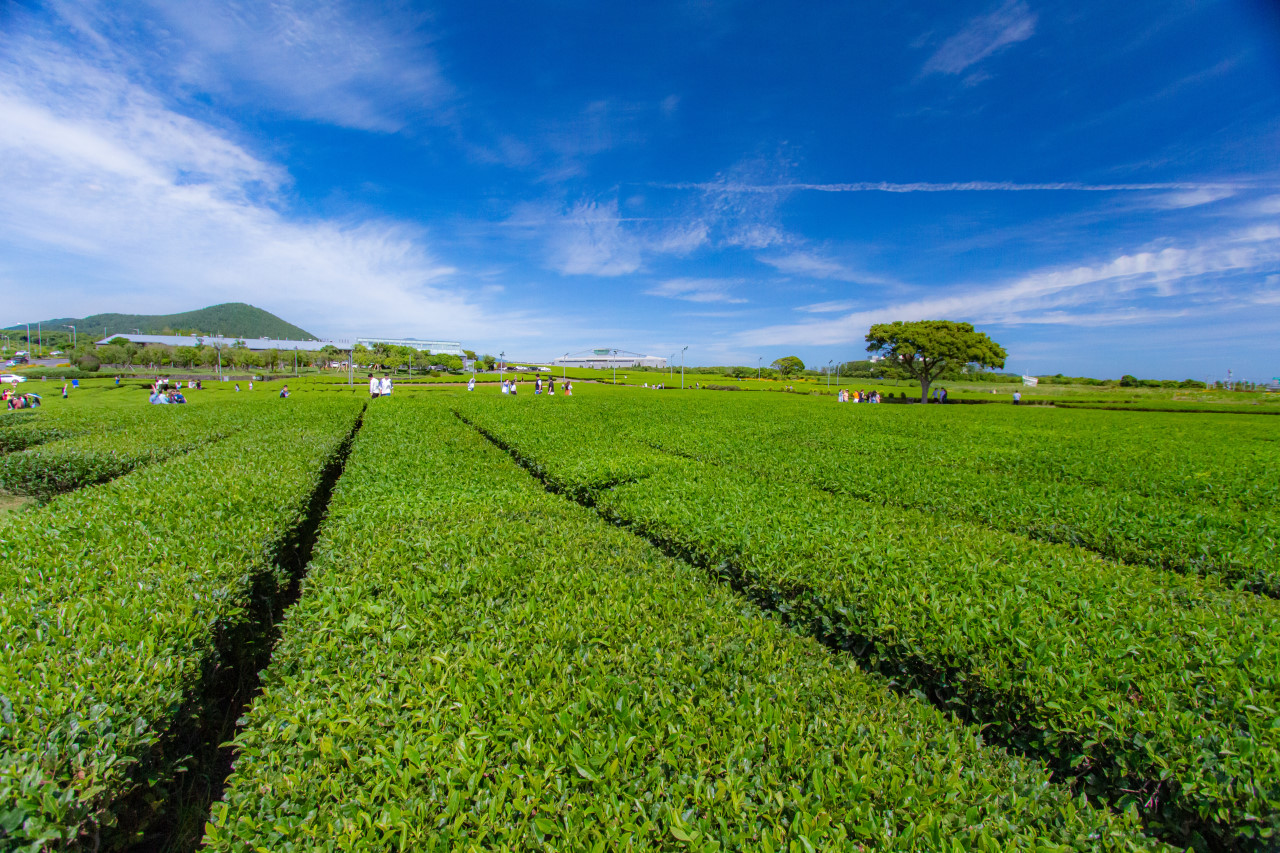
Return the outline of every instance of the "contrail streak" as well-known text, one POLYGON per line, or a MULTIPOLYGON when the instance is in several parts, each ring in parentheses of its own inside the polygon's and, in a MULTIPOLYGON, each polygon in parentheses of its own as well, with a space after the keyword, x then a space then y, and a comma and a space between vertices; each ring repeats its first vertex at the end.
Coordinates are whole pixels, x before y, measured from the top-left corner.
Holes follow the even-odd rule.
POLYGON ((1074 182, 1030 183, 970 181, 943 183, 915 182, 910 183, 868 182, 821 184, 807 183, 757 184, 718 182, 663 183, 654 185, 662 188, 729 193, 764 193, 793 191, 838 192, 875 192, 898 193, 925 192, 991 192, 1073 191, 1086 192, 1229 190, 1243 190, 1259 188, 1259 184, 1179 182, 1089 184, 1074 182))

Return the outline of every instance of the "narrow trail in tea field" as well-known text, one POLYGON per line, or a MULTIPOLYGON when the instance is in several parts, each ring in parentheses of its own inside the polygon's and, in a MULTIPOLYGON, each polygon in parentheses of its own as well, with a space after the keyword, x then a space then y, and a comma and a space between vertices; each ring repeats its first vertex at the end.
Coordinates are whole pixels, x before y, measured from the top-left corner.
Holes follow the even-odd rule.
POLYGON ((298 599, 320 529, 325 520, 335 486, 342 475, 356 437, 363 424, 363 409, 349 432, 323 470, 304 515, 273 556, 273 569, 255 579, 250 612, 242 622, 219 635, 215 657, 190 697, 179 724, 134 775, 139 784, 130 802, 120 805, 121 822, 101 838, 102 848, 179 853, 197 850, 213 803, 220 799, 235 756, 231 743, 241 718, 261 688, 261 673, 269 664, 286 613, 298 599), (158 792, 147 785, 148 771, 185 756, 184 771, 158 792))

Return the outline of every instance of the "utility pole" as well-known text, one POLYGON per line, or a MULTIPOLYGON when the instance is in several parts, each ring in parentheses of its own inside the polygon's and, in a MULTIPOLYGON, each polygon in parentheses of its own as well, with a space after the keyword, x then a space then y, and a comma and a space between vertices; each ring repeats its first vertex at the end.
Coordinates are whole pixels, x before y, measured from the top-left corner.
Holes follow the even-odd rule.
POLYGON ((682 372, 681 389, 684 390, 684 366, 685 352, 688 348, 687 344, 681 351, 682 372))
POLYGON ((75 325, 68 324, 68 326, 73 332, 73 340, 72 349, 74 350, 77 344, 76 329, 75 325))
POLYGON ((500 385, 503 380, 503 371, 505 367, 505 351, 500 351, 499 361, 500 385))
POLYGON ((827 373, 828 387, 828 391, 830 390, 831 382, 831 369, 833 365, 833 361, 829 360, 828 368, 827 373))
POLYGON ((762 357, 758 357, 758 373, 757 377, 760 381, 762 373, 762 357))
POLYGON ((613 356, 612 362, 613 378, 613 384, 616 385, 616 359, 618 352, 617 348, 611 351, 613 356))

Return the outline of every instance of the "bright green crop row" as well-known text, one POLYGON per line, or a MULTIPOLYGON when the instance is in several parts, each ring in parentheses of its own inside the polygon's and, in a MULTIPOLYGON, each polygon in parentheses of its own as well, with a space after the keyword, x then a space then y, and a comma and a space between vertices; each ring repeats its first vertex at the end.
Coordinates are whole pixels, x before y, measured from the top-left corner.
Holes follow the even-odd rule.
POLYGON ((0 455, 0 490, 45 499, 57 494, 119 477, 137 468, 187 452, 226 437, 258 419, 259 407, 246 404, 227 404, 214 407, 151 406, 109 423, 105 429, 61 440, 44 443, 21 452, 0 455))
POLYGON ((307 405, 264 407, 252 428, 182 458, 149 467, 101 486, 58 497, 43 507, 0 524, 0 849, 34 851, 73 844, 116 822, 113 805, 140 785, 165 777, 182 756, 165 756, 164 739, 209 673, 218 667, 218 637, 228 634, 243 617, 256 585, 279 580, 273 557, 304 517, 325 467, 351 429, 361 405, 355 402, 320 401, 307 405))
POLYGON ((931 708, 897 696, 816 643, 792 635, 690 566, 661 557, 653 548, 544 489, 435 401, 409 398, 371 405, 335 496, 300 601, 290 610, 261 694, 249 712, 223 802, 215 806, 204 844, 211 851, 494 850, 1111 850, 1149 847, 1130 817, 1096 811, 1049 781, 1043 766, 980 745, 978 735, 931 708))
POLYGON ((458 398, 455 405, 516 452, 535 472, 643 535, 723 573, 798 624, 866 657, 872 665, 989 727, 1003 740, 1077 770, 1088 790, 1140 806, 1159 832, 1190 838, 1199 833, 1232 844, 1276 836, 1280 818, 1280 602, 1223 588, 1220 584, 1107 561, 1079 549, 1028 540, 934 514, 883 506, 726 467, 666 455, 613 438, 621 419, 616 408, 602 407, 593 425, 584 406, 571 422, 544 407, 458 398))
MULTIPOLYGON (((1280 422, 1217 418, 1211 421, 1156 414, 1154 423, 1140 425, 1124 414, 965 406, 814 405, 812 401, 776 401, 750 397, 730 402, 706 398, 617 401, 611 432, 674 453, 734 466, 768 477, 798 481, 875 502, 937 512, 1038 539, 1081 546, 1116 559, 1197 574, 1216 574, 1249 589, 1280 598, 1280 480, 1274 473, 1280 461, 1280 422)), ((591 407, 582 407, 581 415, 592 418, 591 407)), ((573 423, 573 412, 557 415, 573 423)))

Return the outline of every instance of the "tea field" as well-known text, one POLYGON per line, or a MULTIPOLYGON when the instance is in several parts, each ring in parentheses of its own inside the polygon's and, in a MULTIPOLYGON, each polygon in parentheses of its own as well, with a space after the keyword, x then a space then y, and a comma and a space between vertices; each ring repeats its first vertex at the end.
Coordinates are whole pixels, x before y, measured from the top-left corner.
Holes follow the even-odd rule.
POLYGON ((283 400, 275 383, 244 394, 223 386, 191 393, 188 406, 148 406, 138 389, 88 388, 35 410, 0 415, 0 850, 1029 850, 1280 850, 1280 418, 982 405, 856 405, 792 394, 659 391, 577 383, 572 397, 408 388, 380 401, 335 384, 303 384, 283 400))

